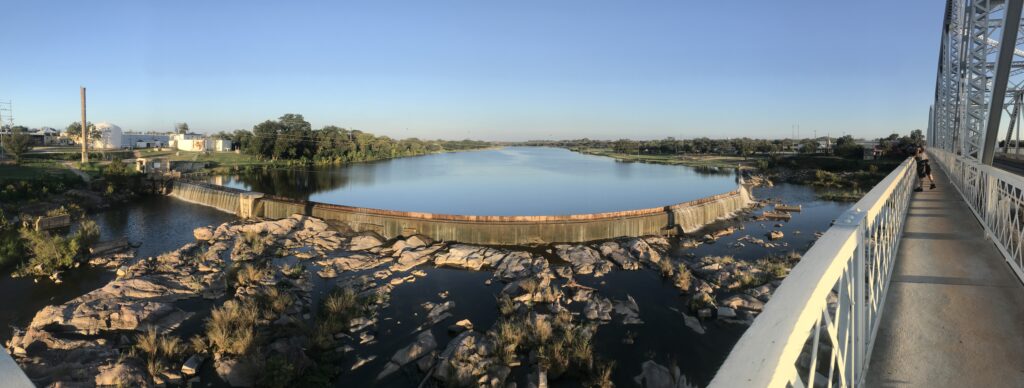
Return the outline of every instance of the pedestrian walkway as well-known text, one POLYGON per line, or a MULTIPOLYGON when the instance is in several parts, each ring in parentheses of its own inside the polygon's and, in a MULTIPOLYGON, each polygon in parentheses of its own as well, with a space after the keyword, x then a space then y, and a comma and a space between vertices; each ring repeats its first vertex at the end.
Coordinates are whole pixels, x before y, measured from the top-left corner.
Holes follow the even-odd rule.
POLYGON ((867 387, 1024 387, 1024 287, 1014 275, 995 245, 985 237, 984 230, 940 168, 934 170, 938 188, 914 194, 897 256, 892 280, 867 373, 867 387))

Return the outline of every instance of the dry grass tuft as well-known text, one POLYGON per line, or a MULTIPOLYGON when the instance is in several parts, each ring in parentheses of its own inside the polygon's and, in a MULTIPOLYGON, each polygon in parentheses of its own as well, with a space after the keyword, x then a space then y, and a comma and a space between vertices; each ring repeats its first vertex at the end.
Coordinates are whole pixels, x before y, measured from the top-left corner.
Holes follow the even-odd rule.
POLYGON ((249 303, 240 302, 233 300, 229 300, 221 307, 213 310, 207 322, 207 337, 214 352, 240 356, 247 354, 256 340, 255 328, 259 313, 257 307, 249 303))

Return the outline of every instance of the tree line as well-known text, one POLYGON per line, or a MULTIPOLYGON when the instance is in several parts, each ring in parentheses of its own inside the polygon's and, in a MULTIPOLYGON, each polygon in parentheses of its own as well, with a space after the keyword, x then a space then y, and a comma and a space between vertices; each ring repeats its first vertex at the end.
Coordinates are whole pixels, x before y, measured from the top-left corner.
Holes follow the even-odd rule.
POLYGON ((378 136, 358 130, 352 130, 330 125, 314 130, 309 122, 300 114, 288 113, 275 120, 268 120, 255 125, 251 131, 242 129, 231 132, 219 132, 212 137, 230 140, 243 153, 271 160, 303 160, 315 162, 327 162, 342 163, 375 160, 420 155, 437 152, 476 149, 491 146, 488 142, 468 140, 450 141, 445 140, 395 139, 385 136, 378 136))
MULTIPOLYGON (((749 138, 713 139, 705 137, 689 139, 677 139, 673 137, 651 140, 634 140, 630 139, 608 140, 595 140, 586 138, 569 140, 533 140, 517 144, 532 146, 550 146, 574 149, 609 149, 616 153, 625 154, 658 155, 688 154, 731 155, 741 156, 762 155, 770 156, 784 153, 811 154, 820 154, 824 153, 853 158, 861 158, 865 148, 849 134, 838 138, 772 139, 755 139, 749 138), (822 143, 828 144, 830 148, 825 148, 822 143)), ((908 149, 924 144, 924 138, 920 130, 914 130, 908 135, 902 136, 895 134, 875 140, 884 154, 899 157, 910 154, 908 149)))

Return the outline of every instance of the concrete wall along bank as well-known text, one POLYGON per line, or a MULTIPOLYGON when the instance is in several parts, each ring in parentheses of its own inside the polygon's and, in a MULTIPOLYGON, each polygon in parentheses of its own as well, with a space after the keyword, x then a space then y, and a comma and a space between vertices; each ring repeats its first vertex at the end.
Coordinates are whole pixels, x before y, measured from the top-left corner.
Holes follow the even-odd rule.
POLYGON ((627 236, 664 235, 694 231, 716 220, 728 217, 752 204, 753 200, 747 187, 741 185, 734 191, 700 199, 668 206, 615 212, 556 216, 481 216, 422 213, 353 207, 305 201, 246 192, 208 184, 176 181, 170 195, 195 203, 204 204, 235 214, 272 219, 286 218, 294 214, 301 214, 323 219, 343 222, 357 231, 373 231, 387 238, 421 234, 437 240, 490 245, 509 245, 540 244, 561 242, 572 243, 608 239, 627 236), (248 198, 246 206, 239 206, 239 201, 248 198))

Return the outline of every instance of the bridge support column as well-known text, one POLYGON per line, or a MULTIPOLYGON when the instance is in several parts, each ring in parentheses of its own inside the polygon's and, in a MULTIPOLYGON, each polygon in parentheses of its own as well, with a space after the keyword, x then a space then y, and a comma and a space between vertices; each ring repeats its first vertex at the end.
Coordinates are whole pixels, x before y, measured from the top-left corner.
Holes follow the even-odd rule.
POLYGON ((239 209, 237 214, 240 218, 247 219, 256 217, 256 206, 260 199, 265 195, 262 193, 252 192, 241 193, 239 197, 239 209))

